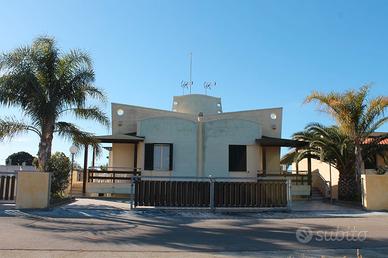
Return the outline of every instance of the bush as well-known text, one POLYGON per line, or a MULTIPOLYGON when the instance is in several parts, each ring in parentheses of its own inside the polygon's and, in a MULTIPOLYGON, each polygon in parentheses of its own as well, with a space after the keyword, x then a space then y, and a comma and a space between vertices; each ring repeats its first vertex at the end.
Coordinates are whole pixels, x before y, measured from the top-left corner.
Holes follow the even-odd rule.
POLYGON ((51 156, 47 163, 47 169, 51 174, 51 193, 53 198, 59 198, 63 197, 64 190, 68 187, 69 183, 69 175, 71 168, 71 164, 70 160, 63 152, 57 152, 51 156))

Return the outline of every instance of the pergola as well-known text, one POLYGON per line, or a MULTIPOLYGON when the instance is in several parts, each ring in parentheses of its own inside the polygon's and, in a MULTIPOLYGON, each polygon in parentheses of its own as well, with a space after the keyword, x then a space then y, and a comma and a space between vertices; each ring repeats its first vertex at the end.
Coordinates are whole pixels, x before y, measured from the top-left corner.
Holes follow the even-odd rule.
MULTIPOLYGON (((265 147, 291 147, 296 148, 296 149, 305 147, 308 143, 306 142, 295 140, 290 139, 276 138, 272 137, 262 136, 262 138, 260 139, 256 139, 256 143, 261 146, 264 147, 262 150, 263 170, 265 171, 266 169, 266 151, 265 147)), ((311 173, 311 159, 309 156, 308 161, 309 172, 311 173)), ((297 171, 298 173, 298 168, 297 171)))
MULTIPOLYGON (((134 167, 137 167, 137 155, 138 143, 144 141, 144 137, 137 136, 125 134, 117 134, 113 135, 107 135, 95 136, 94 139, 95 139, 100 143, 125 143, 134 144, 134 167)), ((88 152, 89 146, 87 143, 84 147, 84 159, 83 178, 82 193, 85 194, 86 192, 87 173, 88 169, 88 152)), ((96 166, 95 165, 96 152, 95 148, 93 148, 92 167, 96 166)))
MULTIPOLYGON (((263 171, 265 176, 266 174, 266 149, 265 147, 288 147, 295 148, 297 152, 299 148, 303 148, 307 146, 309 142, 300 141, 296 140, 279 138, 264 136, 263 135, 261 139, 256 139, 256 143, 261 146, 263 147, 262 149, 263 171)), ((307 177, 308 183, 311 187, 312 179, 312 169, 311 158, 309 155, 307 158, 307 177)), ((298 162, 296 165, 296 175, 299 175, 298 162)), ((312 192, 312 191, 310 187, 310 196, 312 192)))

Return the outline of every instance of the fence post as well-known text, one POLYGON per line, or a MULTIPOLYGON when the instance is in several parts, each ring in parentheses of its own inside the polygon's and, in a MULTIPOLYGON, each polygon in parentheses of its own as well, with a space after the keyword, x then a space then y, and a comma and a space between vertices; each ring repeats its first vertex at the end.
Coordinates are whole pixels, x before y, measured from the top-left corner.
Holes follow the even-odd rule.
MULTIPOLYGON (((361 179, 361 203, 363 208, 365 208, 365 191, 364 187, 365 185, 365 181, 363 180, 365 180, 362 176, 361 179)), ((332 199, 331 200, 332 202, 332 199)))
POLYGON ((289 177, 287 180, 286 178, 287 194, 287 209, 291 210, 292 204, 291 186, 291 180, 289 177))
POLYGON ((210 207, 211 211, 214 211, 215 209, 214 191, 214 180, 213 180, 211 175, 209 175, 210 185, 210 207))
POLYGON ((136 176, 133 176, 131 180, 131 194, 130 209, 132 210, 134 208, 135 196, 135 182, 137 178, 136 176))

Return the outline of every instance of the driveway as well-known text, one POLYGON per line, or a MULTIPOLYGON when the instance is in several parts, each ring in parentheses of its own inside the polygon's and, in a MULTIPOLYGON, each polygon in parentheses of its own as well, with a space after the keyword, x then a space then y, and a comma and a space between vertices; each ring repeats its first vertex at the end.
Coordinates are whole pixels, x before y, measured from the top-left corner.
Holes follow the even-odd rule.
POLYGON ((320 216, 315 212, 303 217, 301 212, 289 213, 214 214, 208 212, 138 211, 128 211, 128 203, 82 199, 66 206, 47 211, 30 211, 4 210, 0 211, 0 257, 63 257, 67 256, 78 257, 143 257, 204 257, 213 256, 222 257, 243 256, 250 257, 265 256, 278 257, 291 256, 319 257, 323 254, 327 257, 355 256, 358 248, 365 257, 384 257, 388 250, 388 213, 368 213, 361 211, 345 214, 336 213, 320 216))

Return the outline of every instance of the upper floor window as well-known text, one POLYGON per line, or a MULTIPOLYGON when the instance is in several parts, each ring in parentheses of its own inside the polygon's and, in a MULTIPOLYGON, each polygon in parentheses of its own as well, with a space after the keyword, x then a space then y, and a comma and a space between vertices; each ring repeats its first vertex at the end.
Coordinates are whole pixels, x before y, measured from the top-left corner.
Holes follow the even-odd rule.
POLYGON ((246 145, 229 145, 229 171, 247 171, 247 156, 246 145))

